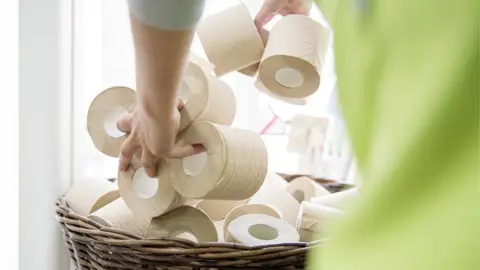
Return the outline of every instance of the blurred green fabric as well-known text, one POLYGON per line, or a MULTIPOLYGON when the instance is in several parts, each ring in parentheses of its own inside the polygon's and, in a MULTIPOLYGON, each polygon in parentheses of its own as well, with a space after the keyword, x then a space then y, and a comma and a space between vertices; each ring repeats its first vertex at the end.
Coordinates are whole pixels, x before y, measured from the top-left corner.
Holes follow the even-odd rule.
POLYGON ((350 210, 347 218, 335 225, 332 240, 325 246, 309 253, 308 269, 340 270, 479 270, 480 264, 479 125, 479 0, 446 1, 442 0, 315 0, 318 6, 333 28, 340 103, 363 182, 362 197, 350 210))

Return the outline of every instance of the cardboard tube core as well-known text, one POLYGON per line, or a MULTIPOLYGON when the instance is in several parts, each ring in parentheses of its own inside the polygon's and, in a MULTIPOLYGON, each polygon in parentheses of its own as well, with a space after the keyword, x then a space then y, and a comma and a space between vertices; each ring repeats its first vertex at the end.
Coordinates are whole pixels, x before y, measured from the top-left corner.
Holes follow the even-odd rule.
POLYGON ((117 121, 124 115, 128 114, 128 112, 124 107, 118 106, 114 106, 116 107, 109 108, 105 114, 104 123, 104 127, 107 134, 113 138, 118 138, 125 135, 125 133, 121 131, 117 128, 117 121))
POLYGON ((292 194, 293 197, 300 203, 305 200, 305 193, 303 191, 299 190, 295 190, 292 194))
POLYGON ((145 172, 144 167, 140 167, 142 168, 137 169, 134 174, 133 177, 133 189, 136 194, 140 197, 145 199, 152 198, 156 193, 158 189, 159 184, 157 179, 148 177, 145 172))
POLYGON ((300 87, 303 83, 304 79, 301 73, 295 69, 291 68, 281 68, 276 72, 275 77, 278 83, 288 88, 295 88, 300 87))
POLYGON ((272 240, 276 239, 279 235, 278 230, 266 224, 255 224, 250 226, 248 230, 251 236, 261 240, 272 240))
POLYGON ((207 156, 206 152, 202 152, 202 153, 195 155, 183 158, 182 163, 183 169, 185 173, 186 174, 190 176, 198 176, 204 169, 206 165, 207 161, 207 156))

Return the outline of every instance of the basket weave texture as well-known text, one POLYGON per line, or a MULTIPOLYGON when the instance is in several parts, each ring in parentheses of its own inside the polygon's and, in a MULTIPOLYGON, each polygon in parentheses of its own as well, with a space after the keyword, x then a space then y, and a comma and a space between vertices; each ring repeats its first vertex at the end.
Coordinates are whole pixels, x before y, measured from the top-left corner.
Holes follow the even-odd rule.
MULTIPOLYGON (((62 196, 56 201, 56 217, 62 230, 64 239, 76 269, 100 270, 123 269, 218 269, 246 268, 250 269, 254 268, 269 269, 304 269, 307 253, 310 249, 322 245, 321 240, 309 243, 298 242, 256 246, 249 246, 233 243, 198 243, 180 238, 146 239, 121 230, 105 227, 98 223, 74 213, 68 206, 62 196)), ((334 193, 351 187, 351 186, 330 180, 313 179, 334 193)), ((299 175, 280 175, 288 181, 293 179, 299 175)))

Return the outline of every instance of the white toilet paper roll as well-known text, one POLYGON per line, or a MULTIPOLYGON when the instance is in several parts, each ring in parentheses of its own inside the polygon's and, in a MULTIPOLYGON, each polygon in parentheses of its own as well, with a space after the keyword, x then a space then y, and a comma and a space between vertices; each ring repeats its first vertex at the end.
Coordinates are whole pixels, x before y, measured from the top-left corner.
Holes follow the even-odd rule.
POLYGON ((116 185, 106 179, 95 177, 86 177, 76 181, 76 182, 73 186, 69 188, 65 195, 65 200, 70 208, 77 214, 85 217, 89 214, 97 210, 115 200, 119 198, 120 196, 116 185))
MULTIPOLYGON (((240 205, 231 210, 226 217, 223 222, 223 226, 222 231, 224 234, 227 230, 227 228, 231 221, 241 216, 249 214, 262 214, 270 216, 281 219, 281 213, 272 206, 259 204, 243 204, 245 205, 240 205)), ((226 234, 222 236, 226 239, 226 234)))
POLYGON ((142 166, 139 158, 132 159, 131 166, 125 171, 118 171, 118 185, 120 193, 126 204, 135 214, 148 219, 162 214, 183 204, 185 200, 171 185, 169 164, 164 162, 160 164, 156 178, 151 178, 146 175, 142 166))
POLYGON ((210 74, 205 72, 206 68, 192 62, 190 62, 187 68, 184 78, 181 92, 186 94, 182 99, 187 99, 184 106, 180 111, 181 116, 179 130, 181 131, 188 127, 195 121, 207 121, 223 125, 231 125, 235 117, 236 111, 236 100, 232 89, 225 82, 210 74))
POLYGON ((148 226, 150 220, 133 214, 133 212, 127 206, 122 198, 119 198, 94 212, 87 217, 105 226, 123 230, 142 237, 144 236, 148 226))
POLYGON ((243 204, 249 200, 238 200, 240 201, 234 200, 203 200, 196 204, 196 208, 201 210, 209 216, 211 220, 216 221, 223 220, 230 211, 236 207, 243 204))
POLYGON ((300 241, 305 242, 309 242, 317 239, 314 238, 323 238, 328 236, 329 225, 336 219, 341 217, 344 212, 340 210, 331 207, 320 205, 316 205, 306 201, 303 201, 301 205, 297 222, 296 227, 299 233, 300 237, 300 241))
POLYGON ((228 225, 226 241, 229 242, 239 243, 247 245, 260 245, 290 242, 294 242, 299 240, 299 235, 295 228, 290 224, 280 219, 266 215, 260 214, 247 214, 239 217, 235 219, 228 225))
POLYGON ((116 127, 116 121, 123 115, 133 111, 136 104, 136 92, 130 88, 117 86, 109 88, 97 95, 91 103, 87 115, 87 129, 94 145, 97 149, 106 155, 113 157, 119 157, 119 149, 125 138, 124 134, 119 131, 116 127))
POLYGON ((300 207, 300 203, 288 192, 284 188, 282 185, 276 184, 282 181, 278 179, 276 174, 269 173, 266 180, 262 186, 255 195, 252 196, 248 202, 250 204, 261 204, 268 205, 272 206, 280 212, 282 216, 282 219, 286 221, 290 224, 295 225, 297 220, 298 212, 300 207))
POLYGON ((323 196, 312 198, 311 201, 313 204, 329 206, 330 207, 336 208, 342 210, 346 210, 349 206, 352 200, 353 200, 359 195, 359 191, 358 188, 353 188, 346 190, 342 191, 323 196))
POLYGON ((200 242, 218 242, 218 236, 216 228, 214 224, 205 213, 200 210, 190 206, 183 205, 169 212, 157 217, 153 218, 150 223, 146 235, 147 238, 165 238, 163 237, 173 238, 183 233, 187 233, 191 234, 200 242))
POLYGON ((206 152, 195 156, 183 159, 173 159, 169 161, 171 165, 171 179, 175 179, 172 183, 173 187, 183 196, 191 199, 198 198, 216 200, 243 200, 247 199, 257 192, 265 178, 268 166, 268 158, 265 144, 258 134, 251 131, 218 125, 208 122, 195 122, 180 137, 187 144, 201 144, 205 146, 206 152), (203 162, 196 162, 197 168, 189 167, 189 161, 203 157, 203 162))
POLYGON ((282 189, 286 189, 287 185, 288 187, 288 182, 282 177, 276 173, 269 171, 266 176, 264 184, 265 186, 265 182, 268 182, 268 185, 273 185, 282 189))
POLYGON ((326 54, 330 41, 330 34, 328 29, 308 16, 302 15, 288 15, 279 20, 272 28, 259 68, 259 78, 265 87, 273 93, 279 96, 287 98, 304 98, 310 96, 318 90, 320 86, 320 72, 325 61, 326 54))
POLYGON ((215 66, 214 71, 217 76, 221 76, 230 72, 238 70, 258 62, 261 59, 264 48, 262 40, 255 26, 252 18, 245 4, 241 3, 211 16, 200 22, 197 28, 197 33, 206 54, 210 60, 215 66))
POLYGON ((309 201, 313 198, 331 194, 328 190, 320 185, 310 178, 305 176, 301 176, 294 179, 289 183, 287 187, 287 191, 300 203, 303 201, 309 201))

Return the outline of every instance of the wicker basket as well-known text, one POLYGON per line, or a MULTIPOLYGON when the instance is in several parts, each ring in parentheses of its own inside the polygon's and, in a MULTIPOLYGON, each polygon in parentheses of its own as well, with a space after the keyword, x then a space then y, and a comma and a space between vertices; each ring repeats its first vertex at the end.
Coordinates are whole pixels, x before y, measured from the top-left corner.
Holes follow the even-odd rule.
MULTIPOLYGON (((62 197, 56 201, 56 217, 62 229, 66 245, 77 269, 93 269, 97 270, 124 269, 213 269, 254 268, 270 269, 275 268, 300 269, 304 268, 307 252, 312 248, 321 245, 320 241, 309 243, 299 242, 257 246, 247 246, 230 243, 196 243, 182 238, 147 240, 127 232, 116 229, 105 227, 91 220, 76 214, 70 209, 62 197)), ((320 179, 314 179, 332 192, 338 191, 350 188, 351 186, 330 180, 320 179)), ((289 181, 299 175, 280 175, 289 181)))

